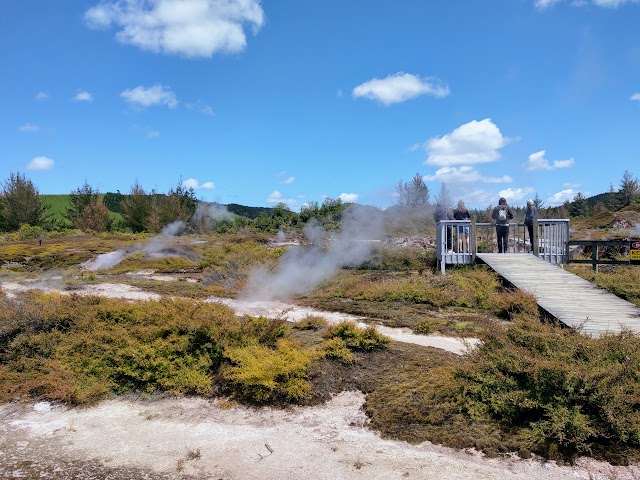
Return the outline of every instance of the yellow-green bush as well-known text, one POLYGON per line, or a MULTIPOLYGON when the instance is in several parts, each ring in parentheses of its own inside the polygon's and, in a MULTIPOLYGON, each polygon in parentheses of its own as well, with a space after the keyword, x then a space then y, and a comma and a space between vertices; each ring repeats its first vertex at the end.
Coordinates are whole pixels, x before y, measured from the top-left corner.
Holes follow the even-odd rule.
POLYGON ((341 361, 341 363, 348 364, 354 363, 357 359, 356 355, 348 348, 346 343, 343 339, 336 337, 329 339, 322 343, 318 350, 320 357, 341 361))
POLYGON ((591 455, 617 463, 624 463, 637 458, 640 451, 640 336, 629 332, 607 335, 597 339, 549 325, 518 320, 506 329, 497 329, 484 336, 483 342, 466 356, 450 366, 427 371, 417 386, 396 393, 403 398, 397 414, 405 417, 405 422, 412 425, 425 424, 432 428, 431 440, 457 447, 474 447, 491 451, 533 451, 550 458, 570 460, 579 455, 591 455))
POLYGON ((231 363, 223 369, 223 375, 234 386, 234 390, 239 398, 256 403, 279 402, 296 402, 309 398, 313 392, 307 379, 312 357, 311 353, 302 349, 294 343, 285 339, 279 339, 274 349, 264 345, 255 344, 229 349, 224 353, 231 363))
POLYGON ((212 376, 226 360, 225 350, 251 345, 273 346, 286 334, 282 322, 259 318, 237 318, 228 307, 218 304, 205 304, 182 300, 166 300, 134 303, 96 297, 66 296, 51 294, 27 293, 15 301, 0 295, 0 401, 25 395, 82 404, 100 398, 110 392, 119 393, 134 391, 149 393, 160 391, 176 394, 193 394, 208 395, 212 387, 212 376))
POLYGON ((379 333, 374 327, 370 326, 364 329, 357 326, 352 322, 343 322, 339 324, 331 327, 327 331, 324 336, 329 339, 338 338, 344 341, 345 345, 349 348, 359 350, 371 350, 381 348, 385 348, 392 340, 388 337, 379 333))

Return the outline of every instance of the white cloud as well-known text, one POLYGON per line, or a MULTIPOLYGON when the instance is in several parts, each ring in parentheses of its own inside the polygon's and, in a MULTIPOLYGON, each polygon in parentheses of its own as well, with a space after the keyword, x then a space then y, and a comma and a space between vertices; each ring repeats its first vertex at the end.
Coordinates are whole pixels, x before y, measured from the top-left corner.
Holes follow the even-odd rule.
POLYGON ((182 185, 184 188, 197 190, 198 189, 214 189, 216 188, 214 183, 209 181, 200 184, 198 180, 194 178, 190 178, 183 181, 182 185))
POLYGON ((515 188, 517 189, 510 188, 503 190, 499 191, 498 194, 500 197, 504 197, 508 202, 511 202, 521 200, 526 196, 535 191, 533 188, 525 187, 527 188, 515 188))
POLYGON ((479 183, 508 183, 512 182, 512 178, 507 175, 500 177, 483 176, 471 166, 462 166, 458 167, 443 167, 437 170, 434 175, 425 175, 422 180, 429 181, 452 183, 479 183))
POLYGON ((354 193, 341 193, 338 197, 342 202, 349 203, 356 202, 358 199, 359 195, 354 193))
POLYGON ((107 29, 113 26, 119 29, 115 37, 119 42, 157 53, 174 54, 192 58, 199 57, 209 58, 218 53, 237 53, 245 50, 247 42, 244 27, 250 27, 256 35, 266 20, 259 0, 119 0, 106 0, 86 11, 85 19, 90 27, 100 29, 107 29))
POLYGON ((76 101, 89 102, 93 101, 93 96, 90 92, 86 91, 78 91, 74 97, 75 102, 76 101))
POLYGON ((544 9, 548 8, 557 3, 558 3, 559 0, 535 0, 535 4, 536 8, 540 9, 544 9))
POLYGON ((562 205, 566 201, 572 201, 576 193, 574 189, 568 188, 569 189, 564 189, 556 193, 549 196, 546 200, 546 204, 550 206, 555 206, 562 205))
POLYGON ((425 144, 425 148, 428 154, 426 164, 439 166, 464 165, 493 162, 500 158, 499 149, 505 146, 507 142, 496 125, 488 118, 481 121, 472 121, 457 128, 450 133, 443 136, 429 139, 425 144))
POLYGON ((22 132, 37 132, 41 130, 40 126, 33 124, 27 124, 20 125, 19 130, 22 132))
POLYGON ((293 183, 295 181, 295 177, 293 176, 291 176, 287 178, 280 181, 281 184, 286 185, 293 183))
POLYGON ((547 150, 542 150, 529 155, 527 165, 526 163, 526 168, 528 171, 547 170, 551 170, 563 168, 570 168, 575 164, 575 160, 572 158, 565 160, 555 160, 552 165, 544 158, 547 150))
POLYGON ((630 100, 635 101, 640 101, 640 92, 636 93, 634 93, 630 98, 630 100))
POLYGON ((133 89, 128 89, 121 92, 120 96, 131 104, 141 108, 146 108, 155 105, 166 105, 170 108, 174 108, 177 106, 178 102, 175 95, 168 86, 160 85, 155 85, 155 86, 147 88, 140 86, 133 89))
MULTIPOLYGON (((612 8, 616 8, 622 5, 627 4, 636 3, 640 2, 640 0, 572 0, 571 3, 572 6, 578 6, 578 7, 592 4, 599 7, 612 8)), ((552 6, 566 0, 535 0, 534 3, 535 7, 541 10, 543 10, 552 6)))
POLYGON ((399 103, 421 95, 430 95, 438 98, 448 96, 450 92, 448 86, 442 85, 436 80, 432 79, 423 78, 407 73, 399 72, 382 79, 374 78, 354 88, 352 94, 354 98, 362 97, 378 101, 387 106, 395 103, 399 103))
POLYGON ((37 170, 35 171, 49 170, 53 168, 55 163, 54 160, 45 156, 39 156, 32 159, 28 164, 26 168, 29 170, 37 170))
POLYGON ((49 94, 45 92, 41 91, 40 91, 35 95, 35 99, 39 101, 43 101, 48 99, 49 98, 49 94))
POLYGON ((272 204, 284 203, 288 208, 293 209, 297 208, 298 204, 297 200, 291 198, 287 198, 282 195, 278 190, 275 190, 267 197, 266 202, 272 204))

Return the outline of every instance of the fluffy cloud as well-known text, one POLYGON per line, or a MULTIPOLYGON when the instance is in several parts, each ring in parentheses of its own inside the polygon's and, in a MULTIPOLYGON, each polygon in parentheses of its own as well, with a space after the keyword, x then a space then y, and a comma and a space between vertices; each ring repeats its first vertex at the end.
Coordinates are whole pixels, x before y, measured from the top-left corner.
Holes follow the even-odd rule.
POLYGON ((288 208, 292 209, 296 208, 298 204, 297 200, 291 198, 287 198, 282 195, 279 191, 275 190, 267 197, 266 202, 271 204, 275 204, 284 203, 288 208))
POLYGON ((496 125, 488 118, 481 121, 472 121, 457 128, 450 133, 443 136, 429 139, 425 144, 425 148, 428 154, 426 164, 439 166, 464 165, 493 162, 500 158, 499 149, 505 146, 507 142, 496 125))
MULTIPOLYGON (((572 0, 570 5, 576 6, 593 5, 601 7, 610 8, 616 8, 622 5, 627 4, 636 3, 640 2, 640 0, 572 0)), ((563 1, 565 0, 535 0, 534 4, 538 9, 543 10, 563 1)))
POLYGON ((33 124, 27 124, 20 125, 19 130, 22 132, 36 132, 40 131, 40 126, 33 124))
POLYGON ((358 199, 359 194, 351 193, 341 193, 338 197, 342 202, 349 203, 356 202, 358 199))
POLYGON ((362 97, 378 101, 385 105, 389 105, 402 102, 421 95, 429 95, 440 98, 449 95, 449 88, 432 79, 424 79, 408 73, 399 72, 382 79, 374 78, 354 88, 352 94, 354 98, 362 97))
POLYGON ((576 193, 574 189, 568 188, 549 196, 546 200, 546 204, 550 206, 555 206, 562 205, 566 201, 572 201, 576 193))
POLYGON ((190 178, 183 181, 182 186, 188 189, 215 189, 215 183, 208 181, 200 184, 198 180, 194 178, 190 178))
POLYGON ((77 101, 85 102, 89 102, 93 101, 93 96, 90 92, 86 91, 78 91, 74 97, 74 100, 77 101))
POLYGON ((640 92, 636 93, 634 93, 630 98, 630 100, 635 101, 640 101, 640 92))
POLYGON ((140 86, 133 89, 128 89, 121 92, 120 96, 131 104, 140 108, 146 108, 155 105, 165 105, 170 108, 174 108, 177 106, 178 102, 175 95, 168 86, 156 85, 155 86, 147 88, 140 86))
POLYGON ((500 177, 483 176, 471 166, 463 166, 459 167, 443 167, 437 170, 434 175, 426 175, 422 178, 426 181, 432 181, 450 183, 468 183, 472 182, 491 183, 510 183, 513 179, 507 175, 500 177))
POLYGON ((100 29, 107 29, 113 26, 119 29, 115 37, 119 42, 157 53, 174 54, 192 58, 201 57, 209 58, 218 53, 237 53, 245 50, 247 42, 244 27, 249 26, 255 35, 264 23, 264 13, 258 0, 106 0, 86 11, 85 19, 90 27, 100 29))
POLYGON ((543 170, 551 170, 563 168, 568 168, 572 167, 575 163, 574 159, 572 158, 565 160, 555 160, 552 165, 544 158, 547 150, 542 150, 529 155, 527 164, 526 169, 530 171, 543 170))
POLYGON ((521 200, 526 196, 534 192, 534 189, 528 187, 526 188, 518 188, 514 189, 510 188, 503 190, 499 191, 498 194, 500 197, 504 197, 509 202, 517 201, 521 200))
POLYGON ((39 101, 43 101, 48 99, 49 98, 49 94, 45 92, 41 91, 40 91, 35 95, 35 99, 39 101))
POLYGON ((49 170, 53 168, 55 163, 54 160, 45 156, 39 156, 34 158, 27 164, 26 168, 29 170, 41 171, 44 170, 49 170))

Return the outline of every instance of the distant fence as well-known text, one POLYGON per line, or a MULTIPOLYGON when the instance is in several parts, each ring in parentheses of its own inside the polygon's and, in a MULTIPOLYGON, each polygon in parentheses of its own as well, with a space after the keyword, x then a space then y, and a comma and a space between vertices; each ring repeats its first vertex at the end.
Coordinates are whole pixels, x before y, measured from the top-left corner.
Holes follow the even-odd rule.
MULTIPOLYGON (((475 264, 477 253, 493 253, 497 251, 497 241, 495 224, 489 223, 478 223, 468 220, 444 220, 437 223, 436 228, 436 258, 444 274, 445 265, 466 264, 475 264)), ((561 264, 569 262, 569 219, 538 219, 534 224, 534 237, 532 242, 528 237, 527 227, 522 223, 510 223, 510 231, 508 253, 531 253, 553 264, 561 264)))
POLYGON ((598 271, 598 265, 629 265, 632 263, 630 258, 630 247, 631 241, 615 241, 593 240, 572 240, 568 242, 570 247, 575 247, 579 246, 591 248, 591 259, 570 259, 569 262, 579 264, 591 264, 594 271, 598 271), (600 259, 600 254, 604 249, 618 247, 618 254, 626 255, 629 259, 625 260, 600 259))

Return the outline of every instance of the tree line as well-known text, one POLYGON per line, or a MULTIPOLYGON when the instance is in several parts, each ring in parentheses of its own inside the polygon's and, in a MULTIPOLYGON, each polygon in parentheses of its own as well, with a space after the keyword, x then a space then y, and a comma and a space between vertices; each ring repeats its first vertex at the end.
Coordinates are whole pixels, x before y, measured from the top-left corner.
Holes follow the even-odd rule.
POLYGON ((216 205, 225 214, 217 218, 207 218, 207 208, 203 215, 194 216, 199 203, 193 189, 183 186, 181 178, 167 193, 161 193, 154 189, 148 191, 136 180, 127 194, 108 192, 103 194, 85 180, 84 184, 69 192, 69 203, 61 218, 55 218, 49 213, 50 207, 43 199, 36 185, 24 173, 10 173, 9 177, 2 183, 0 191, 0 231, 16 231, 26 227, 52 231, 75 229, 98 232, 121 231, 158 233, 167 225, 176 221, 186 222, 192 219, 192 227, 211 229, 221 232, 243 229, 270 232, 298 227, 310 222, 317 222, 330 229, 338 225, 347 204, 338 199, 326 198, 322 203, 314 202, 304 205, 299 213, 293 212, 282 202, 272 208, 253 207, 231 204, 228 209, 224 206, 216 205), (120 214, 122 219, 115 220, 113 212, 120 214))
MULTIPOLYGON (((572 201, 568 200, 559 206, 545 206, 537 191, 532 199, 540 214, 549 218, 585 217, 605 212, 613 212, 628 208, 640 208, 640 181, 630 172, 626 169, 617 189, 611 183, 608 192, 588 198, 581 192, 576 193, 572 201)), ((428 207, 432 205, 430 201, 430 190, 424 182, 421 175, 417 173, 409 182, 398 181, 395 193, 397 207, 404 208, 428 207)), ((444 181, 434 199, 433 205, 440 204, 449 209, 454 209, 454 203, 444 181)), ((485 209, 478 209, 472 210, 477 221, 484 222, 491 222, 492 204, 485 209)), ((524 217, 524 208, 518 207, 512 207, 516 218, 524 217)))

